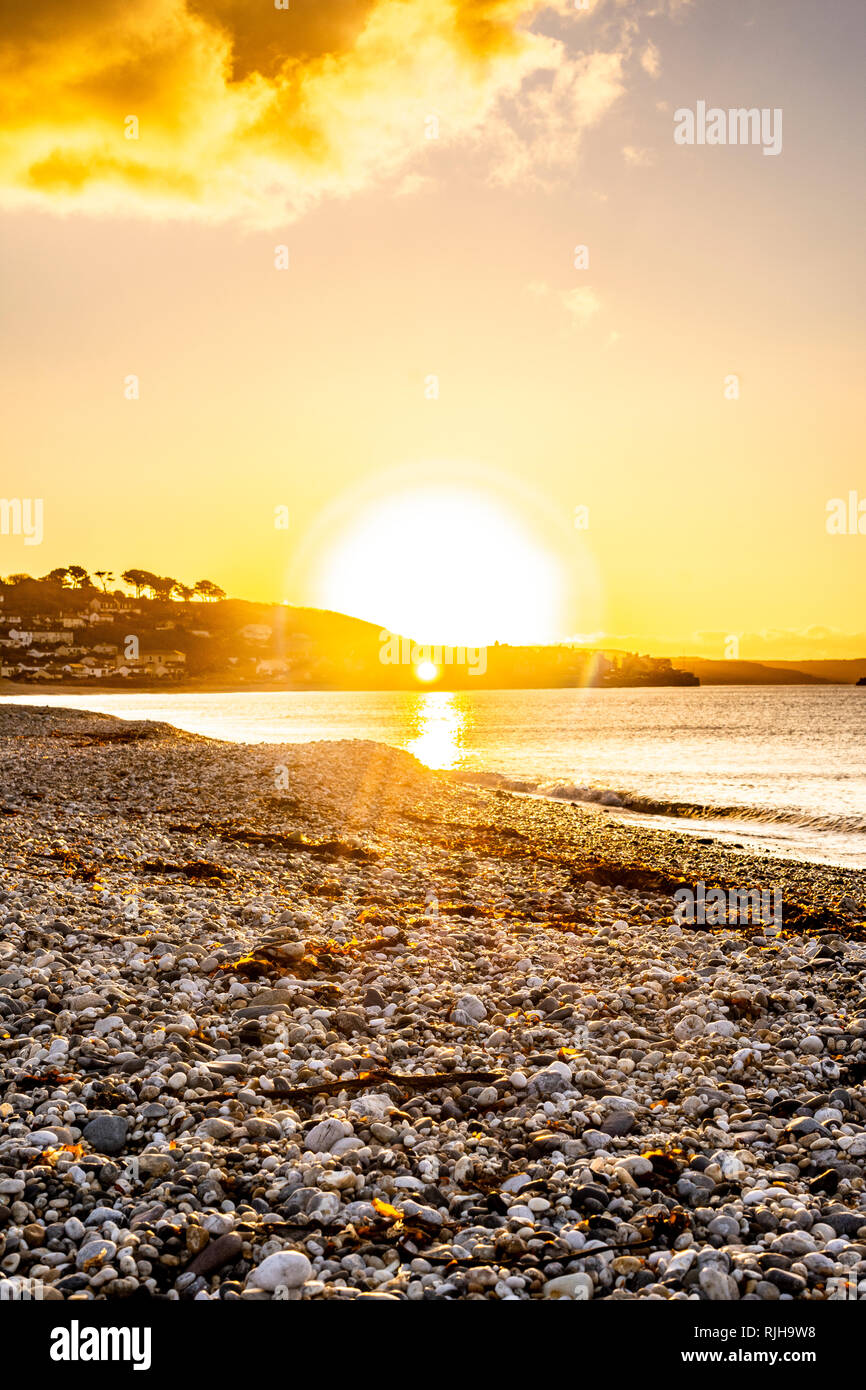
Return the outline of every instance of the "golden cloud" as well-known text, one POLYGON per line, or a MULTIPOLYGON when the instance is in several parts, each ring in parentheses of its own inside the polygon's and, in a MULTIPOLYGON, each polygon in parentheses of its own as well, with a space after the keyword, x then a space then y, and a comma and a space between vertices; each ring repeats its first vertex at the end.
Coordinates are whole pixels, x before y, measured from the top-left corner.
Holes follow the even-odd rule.
POLYGON ((568 54, 564 39, 540 31, 534 23, 546 10, 561 30, 568 0, 287 0, 198 0, 89 0, 86 6, 63 0, 0 0, 0 199, 7 206, 35 205, 90 212, 135 212, 161 216, 242 217, 262 224, 295 216, 323 195, 346 195, 375 181, 401 175, 429 149, 433 131, 443 144, 492 131, 492 148, 503 144, 504 110, 513 103, 512 127, 526 117, 532 128, 527 142, 512 129, 508 160, 520 171, 513 147, 516 139, 525 164, 542 145, 546 119, 571 156, 580 131, 597 120, 621 92, 619 53, 568 54))

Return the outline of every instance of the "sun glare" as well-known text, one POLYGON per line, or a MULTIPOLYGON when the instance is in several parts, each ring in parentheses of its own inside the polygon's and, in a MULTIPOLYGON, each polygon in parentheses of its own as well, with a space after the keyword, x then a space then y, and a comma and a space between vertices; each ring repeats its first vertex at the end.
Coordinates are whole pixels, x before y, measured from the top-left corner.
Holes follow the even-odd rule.
POLYGON ((464 699, 452 693, 436 691, 416 695, 411 717, 415 726, 414 736, 406 745, 408 751, 427 767, 437 770, 451 770, 461 761, 462 743, 466 720, 464 699))
MULTIPOLYGON (((536 541, 522 518, 493 496, 479 490, 430 486, 400 492, 368 504, 335 538, 325 558, 317 599, 325 607, 362 617, 424 643, 487 644, 497 641, 528 643, 555 640, 559 627, 561 579, 556 558, 536 541)), ((415 671, 420 680, 430 682, 437 673, 434 663, 424 662, 415 671)))
POLYGON ((416 666, 415 671, 416 678, 425 683, 433 682, 439 676, 439 668, 431 661, 422 661, 416 666))

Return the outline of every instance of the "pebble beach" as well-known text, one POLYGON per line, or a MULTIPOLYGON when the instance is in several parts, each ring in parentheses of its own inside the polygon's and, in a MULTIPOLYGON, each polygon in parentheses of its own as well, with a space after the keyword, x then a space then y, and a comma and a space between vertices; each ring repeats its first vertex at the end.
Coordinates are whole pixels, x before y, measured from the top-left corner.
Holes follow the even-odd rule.
POLYGON ((866 873, 754 854, 694 837, 617 822, 597 809, 468 784, 428 770, 407 753, 367 741, 244 746, 75 710, 0 707, 0 1281, 46 1300, 817 1300, 866 1298, 866 873), (699 883, 780 891, 783 925, 691 926, 676 918, 674 892, 699 883))

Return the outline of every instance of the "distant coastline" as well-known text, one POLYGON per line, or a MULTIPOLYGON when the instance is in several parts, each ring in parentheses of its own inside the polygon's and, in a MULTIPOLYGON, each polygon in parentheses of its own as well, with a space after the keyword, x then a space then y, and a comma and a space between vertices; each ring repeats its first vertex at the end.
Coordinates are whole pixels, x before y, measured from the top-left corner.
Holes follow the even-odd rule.
POLYGON ((60 695, 94 692, 109 694, 216 694, 241 695, 245 693, 298 694, 331 693, 347 694, 356 693, 454 693, 498 690, 502 691, 574 689, 625 689, 696 688, 721 685, 742 686, 776 686, 783 688, 818 685, 846 689, 855 686, 866 686, 866 677, 857 681, 831 680, 811 681, 794 679, 765 682, 747 679, 714 680, 705 676, 694 680, 678 681, 623 681, 592 685, 539 683, 535 684, 491 684, 480 682, 458 684, 441 681, 423 686, 414 681, 399 685, 355 684, 351 686, 328 684, 291 685, 283 681, 222 682, 213 680, 166 681, 159 679, 109 682, 104 680, 28 681, 0 680, 0 697, 25 695, 35 691, 60 695))
POLYGON ((37 579, 21 574, 0 582, 0 689, 13 694, 30 690, 127 692, 148 691, 204 693, 439 690, 452 691, 670 687, 709 685, 776 685, 854 684, 866 675, 866 657, 795 662, 652 655, 614 646, 586 646, 577 640, 523 645, 498 642, 479 647, 439 647, 382 630, 380 625, 333 611, 227 598, 219 585, 203 579, 191 587, 143 570, 125 570, 121 580, 136 593, 109 589, 110 572, 98 571, 106 586, 98 589, 81 566, 71 566, 37 579))
POLYGON ((324 693, 380 693, 384 694, 441 692, 454 693, 499 690, 503 691, 577 689, 695 688, 701 685, 700 679, 668 680, 623 680, 590 685, 571 683, 554 684, 547 682, 492 685, 483 681, 455 683, 438 681, 423 685, 414 680, 408 680, 403 684, 313 684, 293 685, 278 681, 221 682, 215 681, 169 681, 155 679, 146 681, 111 682, 103 680, 63 681, 0 681, 0 695, 23 695, 35 690, 57 694, 92 692, 111 694, 134 693, 182 694, 187 693, 216 694, 271 693, 303 694, 324 693))

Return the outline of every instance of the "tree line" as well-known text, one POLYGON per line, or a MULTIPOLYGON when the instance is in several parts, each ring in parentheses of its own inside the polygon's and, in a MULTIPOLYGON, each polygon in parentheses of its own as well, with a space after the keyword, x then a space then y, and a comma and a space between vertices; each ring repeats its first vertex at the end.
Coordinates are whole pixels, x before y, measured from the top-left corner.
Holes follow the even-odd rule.
MULTIPOLYGON (((142 568, 130 568, 119 576, 121 582, 134 589, 136 598, 140 598, 143 593, 155 600, 188 602, 195 599, 208 602, 223 600, 226 596, 225 591, 212 581, 203 578, 190 586, 170 576, 161 576, 142 568)), ((63 567, 57 567, 38 579, 28 574, 12 574, 2 582, 7 586, 37 582, 70 589, 109 593, 109 584, 115 581, 114 573, 106 570, 94 571, 92 577, 82 565, 70 565, 63 567)), ((121 595, 121 590, 114 590, 115 596, 121 595)))

